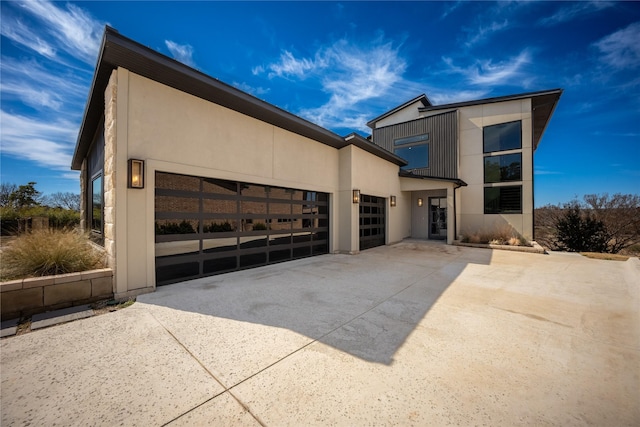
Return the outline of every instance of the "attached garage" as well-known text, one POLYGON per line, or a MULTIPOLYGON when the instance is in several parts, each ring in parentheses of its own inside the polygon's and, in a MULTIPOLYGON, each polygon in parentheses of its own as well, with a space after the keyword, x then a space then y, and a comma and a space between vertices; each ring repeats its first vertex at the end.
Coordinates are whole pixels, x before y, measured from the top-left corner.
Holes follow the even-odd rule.
POLYGON ((386 199, 379 197, 367 195, 361 195, 359 210, 359 242, 360 250, 363 250, 379 246, 385 245, 386 235, 385 231, 386 215, 386 199))
POLYGON ((160 285, 310 256, 328 253, 329 219, 327 193, 295 189, 273 187, 262 185, 161 172, 156 172, 155 207, 156 284, 160 285))

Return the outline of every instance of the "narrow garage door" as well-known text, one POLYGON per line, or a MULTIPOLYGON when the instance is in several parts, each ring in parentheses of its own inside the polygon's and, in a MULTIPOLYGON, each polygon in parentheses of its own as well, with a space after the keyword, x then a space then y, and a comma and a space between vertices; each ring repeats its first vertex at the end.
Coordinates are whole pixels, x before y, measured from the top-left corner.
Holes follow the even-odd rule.
POLYGON ((155 230, 156 284, 160 285, 310 256, 328 253, 329 218, 328 211, 328 194, 304 190, 274 187, 247 183, 157 172, 155 194, 155 230))
POLYGON ((360 244, 360 250, 363 250, 384 245, 385 243, 385 211, 386 199, 374 196, 365 195, 361 195, 359 220, 360 244))

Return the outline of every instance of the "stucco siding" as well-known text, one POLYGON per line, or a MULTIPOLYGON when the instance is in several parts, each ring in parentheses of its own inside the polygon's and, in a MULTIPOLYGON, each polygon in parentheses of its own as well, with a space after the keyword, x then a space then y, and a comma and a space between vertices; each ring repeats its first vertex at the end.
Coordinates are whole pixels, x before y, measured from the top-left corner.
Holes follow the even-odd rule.
POLYGON ((468 186, 459 189, 460 195, 458 206, 459 221, 458 234, 480 230, 488 230, 508 224, 527 239, 533 238, 533 163, 531 109, 530 99, 525 99, 459 108, 460 119, 459 136, 460 151, 459 166, 459 176, 468 186), (505 151, 505 153, 522 153, 522 163, 521 168, 522 180, 515 183, 494 184, 495 186, 506 185, 522 185, 522 214, 484 214, 484 189, 486 185, 484 179, 483 127, 514 121, 522 121, 522 149, 505 151))

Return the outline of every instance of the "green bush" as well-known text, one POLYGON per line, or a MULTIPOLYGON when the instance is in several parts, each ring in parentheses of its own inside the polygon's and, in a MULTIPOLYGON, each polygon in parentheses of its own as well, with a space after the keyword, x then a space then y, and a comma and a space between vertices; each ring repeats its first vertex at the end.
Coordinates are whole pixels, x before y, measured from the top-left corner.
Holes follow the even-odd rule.
POLYGON ((263 223, 257 222, 259 223, 254 223, 252 227, 252 230, 256 231, 257 230, 267 230, 267 226, 263 223))
POLYGON ((583 212, 576 203, 567 207, 563 215, 558 219, 556 224, 557 232, 557 237, 560 248, 570 251, 583 252, 608 252, 608 240, 604 223, 600 220, 596 218, 588 212, 583 212))
POLYGON ((159 224, 157 221, 155 225, 156 231, 156 235, 182 234, 189 234, 196 233, 196 231, 189 221, 184 220, 179 223, 173 222, 169 222, 165 224, 159 224))
POLYGON ((104 256, 99 250, 91 246, 87 236, 70 230, 41 230, 31 233, 24 234, 18 237, 0 254, 1 259, 0 278, 4 280, 60 274, 83 271, 104 267, 104 256))
POLYGON ((0 208, 0 224, 3 235, 15 234, 18 230, 18 225, 19 221, 35 217, 47 217, 49 221, 49 226, 58 229, 64 229, 77 227, 80 223, 80 212, 62 208, 52 208, 45 206, 36 206, 22 209, 16 209, 12 207, 4 207, 0 208))
POLYGON ((205 233, 226 232, 230 232, 234 231, 234 230, 231 224, 228 221, 221 224, 215 223, 216 222, 209 224, 211 225, 204 225, 203 228, 203 232, 205 233))

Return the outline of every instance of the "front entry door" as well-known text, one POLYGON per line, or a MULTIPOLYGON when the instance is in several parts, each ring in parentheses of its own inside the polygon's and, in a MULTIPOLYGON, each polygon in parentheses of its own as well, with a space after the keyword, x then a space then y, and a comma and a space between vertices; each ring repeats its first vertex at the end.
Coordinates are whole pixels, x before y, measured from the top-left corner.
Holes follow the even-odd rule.
POLYGON ((433 197, 429 199, 429 239, 447 239, 447 201, 446 197, 433 197))

